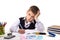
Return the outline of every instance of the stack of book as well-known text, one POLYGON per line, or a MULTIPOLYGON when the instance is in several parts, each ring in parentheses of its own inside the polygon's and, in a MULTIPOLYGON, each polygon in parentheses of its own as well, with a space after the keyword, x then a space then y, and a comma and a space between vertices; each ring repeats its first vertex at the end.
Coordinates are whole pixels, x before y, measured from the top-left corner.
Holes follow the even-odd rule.
POLYGON ((49 29, 46 31, 51 32, 56 34, 60 34, 60 26, 54 25, 47 28, 49 29))

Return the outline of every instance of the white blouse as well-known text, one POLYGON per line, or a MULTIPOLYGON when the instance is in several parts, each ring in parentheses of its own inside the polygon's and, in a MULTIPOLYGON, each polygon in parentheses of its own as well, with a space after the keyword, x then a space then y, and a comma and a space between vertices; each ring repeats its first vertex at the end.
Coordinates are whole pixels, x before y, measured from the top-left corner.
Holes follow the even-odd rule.
MULTIPOLYGON (((10 30, 13 32, 18 32, 19 28, 19 26, 20 20, 16 20, 16 22, 11 26, 10 30)), ((35 28, 36 26, 35 30, 36 29, 41 32, 44 32, 44 25, 38 20, 36 20, 35 28)), ((31 22, 26 23, 25 21, 25 26, 26 28, 29 27, 30 23, 31 22), (28 26, 26 26, 27 24, 28 26)))

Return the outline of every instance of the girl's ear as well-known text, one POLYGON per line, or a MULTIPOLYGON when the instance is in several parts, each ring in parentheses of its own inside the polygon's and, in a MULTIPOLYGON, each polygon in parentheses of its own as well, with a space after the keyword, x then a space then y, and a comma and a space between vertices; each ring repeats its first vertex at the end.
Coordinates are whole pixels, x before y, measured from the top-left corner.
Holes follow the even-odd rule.
POLYGON ((39 10, 35 16, 35 21, 37 19, 40 14, 40 12, 39 10))

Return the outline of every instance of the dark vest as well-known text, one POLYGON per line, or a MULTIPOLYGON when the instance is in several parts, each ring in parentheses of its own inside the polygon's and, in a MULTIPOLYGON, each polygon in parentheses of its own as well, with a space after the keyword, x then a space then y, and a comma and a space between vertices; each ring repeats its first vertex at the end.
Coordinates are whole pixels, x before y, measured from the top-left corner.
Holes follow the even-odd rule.
POLYGON ((30 24, 28 28, 25 28, 24 24, 25 26, 25 21, 24 17, 20 17, 22 18, 19 18, 20 22, 19 27, 21 30, 20 24, 23 28, 24 29, 35 29, 35 27, 36 21, 34 19, 34 24, 32 21, 30 24))

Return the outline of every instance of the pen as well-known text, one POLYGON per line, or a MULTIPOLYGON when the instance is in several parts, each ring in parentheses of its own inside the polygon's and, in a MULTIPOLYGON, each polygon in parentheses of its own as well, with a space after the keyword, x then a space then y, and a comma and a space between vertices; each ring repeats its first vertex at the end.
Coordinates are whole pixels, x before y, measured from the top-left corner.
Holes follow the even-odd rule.
POLYGON ((21 29, 23 29, 22 25, 20 24, 21 29))

